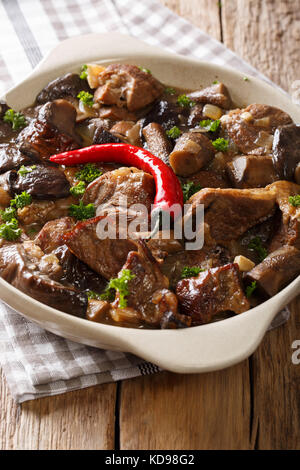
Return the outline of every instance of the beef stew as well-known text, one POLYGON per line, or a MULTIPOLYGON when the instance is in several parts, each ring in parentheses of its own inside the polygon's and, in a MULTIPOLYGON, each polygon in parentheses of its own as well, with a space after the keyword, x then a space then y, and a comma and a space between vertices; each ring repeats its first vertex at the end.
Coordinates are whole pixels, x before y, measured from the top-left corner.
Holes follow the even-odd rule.
POLYGON ((178 328, 194 326, 240 314, 275 294, 300 274, 300 179, 299 126, 283 111, 274 107, 255 103, 241 109, 232 102, 230 91, 224 83, 215 83, 198 90, 178 90, 159 82, 150 71, 134 65, 114 64, 105 67, 89 63, 78 73, 69 73, 52 81, 41 90, 30 107, 17 112, 0 102, 0 275, 14 286, 36 299, 62 311, 88 320, 135 328, 178 328), (139 239, 123 238, 120 228, 117 238, 100 240, 97 234, 97 225, 113 207, 120 217, 126 212, 126 225, 130 224, 139 210, 135 205, 142 204, 149 210, 156 194, 153 177, 140 169, 114 164, 91 163, 69 167, 49 162, 50 155, 95 144, 100 145, 124 143, 147 149, 172 169, 181 183, 188 216, 193 216, 199 205, 204 205, 204 246, 194 251, 185 248, 185 237, 175 239, 173 229, 166 240, 161 231, 156 238, 149 240, 149 222, 139 233, 139 239))

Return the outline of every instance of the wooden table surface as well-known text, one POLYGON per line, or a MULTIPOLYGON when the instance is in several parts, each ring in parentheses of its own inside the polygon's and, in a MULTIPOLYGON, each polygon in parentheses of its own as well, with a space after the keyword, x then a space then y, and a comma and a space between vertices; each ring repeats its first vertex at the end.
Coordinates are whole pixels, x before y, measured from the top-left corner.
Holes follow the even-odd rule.
MULTIPOLYGON (((300 365, 292 365, 292 342, 300 338, 300 298, 292 304, 292 316, 287 324, 266 334, 258 350, 247 360, 231 368, 219 372, 194 375, 175 375, 167 372, 111 384, 107 384, 58 396, 31 401, 18 406, 13 402, 3 376, 0 385, 0 449, 177 449, 300 449, 300 365)), ((221 0, 160 0, 164 4, 225 44, 289 92, 294 80, 299 79, 300 39, 300 0, 221 0)))

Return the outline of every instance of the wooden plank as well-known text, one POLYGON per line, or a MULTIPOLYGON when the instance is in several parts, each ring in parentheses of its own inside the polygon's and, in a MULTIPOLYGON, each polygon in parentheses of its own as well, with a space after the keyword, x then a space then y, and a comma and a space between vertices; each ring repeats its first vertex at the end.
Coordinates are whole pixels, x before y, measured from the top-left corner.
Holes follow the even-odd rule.
POLYGON ((219 16, 219 6, 217 0, 213 0, 209 2, 209 9, 207 0, 160 0, 163 4, 177 14, 200 28, 205 32, 216 38, 217 40, 221 40, 221 30, 219 16))
POLYGON ((292 0, 263 0, 222 0, 222 22, 224 43, 251 64, 287 91, 291 90, 292 83, 299 78, 300 17, 299 2, 292 0))
MULTIPOLYGON (((300 448, 300 395, 299 391, 300 375, 300 365, 293 365, 291 358, 293 351, 291 347, 293 341, 300 339, 300 326, 299 322, 300 300, 292 302, 292 316, 288 323, 282 327, 267 334, 252 359, 253 426, 252 445, 257 448, 264 449, 287 449, 300 448)), ((267 0, 263 2, 259 0, 222 0, 222 15, 223 35, 225 44, 289 92, 293 81, 299 78, 300 13, 299 8, 299 3, 292 0, 267 0)))
POLYGON ((1 415, 0 420, 0 449, 43 450, 67 450, 84 449, 109 450, 114 448, 115 409, 117 384, 106 384, 53 397, 49 397, 26 402, 19 406, 13 401, 6 386, 4 376, 0 382, 1 415))
POLYGON ((123 382, 121 390, 120 425, 120 448, 129 450, 138 449, 150 449, 154 450, 169 449, 181 450, 198 449, 247 449, 250 445, 250 394, 248 360, 236 366, 219 372, 197 375, 183 375, 164 373, 123 382))
POLYGON ((293 364, 292 359, 293 352, 292 345, 295 340, 300 340, 300 323, 299 319, 300 305, 300 298, 293 303, 291 308, 292 314, 288 323, 266 335, 263 342, 253 356, 252 361, 252 383, 254 399, 253 421, 258 433, 253 433, 253 446, 259 449, 300 449, 300 364, 293 364))

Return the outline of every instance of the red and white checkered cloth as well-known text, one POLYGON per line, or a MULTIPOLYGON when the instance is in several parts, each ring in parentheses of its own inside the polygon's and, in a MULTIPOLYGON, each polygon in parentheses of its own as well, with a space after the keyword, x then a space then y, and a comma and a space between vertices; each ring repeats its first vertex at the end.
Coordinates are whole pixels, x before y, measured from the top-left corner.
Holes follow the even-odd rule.
MULTIPOLYGON (((116 31, 134 36, 150 44, 162 47, 170 51, 218 64, 231 66, 248 75, 264 77, 220 43, 207 35, 154 0, 1 0, 0 5, 0 96, 8 88, 17 83, 35 67, 47 52, 64 39, 82 34, 116 31)), ((157 372, 158 368, 131 355, 113 351, 105 351, 81 345, 64 339, 45 331, 16 312, 0 303, 0 363, 4 370, 9 387, 15 400, 20 402, 104 383, 157 372)))

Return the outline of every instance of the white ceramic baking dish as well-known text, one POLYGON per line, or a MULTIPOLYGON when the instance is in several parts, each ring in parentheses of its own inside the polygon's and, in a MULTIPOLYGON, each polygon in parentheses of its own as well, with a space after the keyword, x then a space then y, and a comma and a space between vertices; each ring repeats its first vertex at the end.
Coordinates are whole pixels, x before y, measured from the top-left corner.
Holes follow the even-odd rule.
MULTIPOLYGON (((80 343, 106 349, 119 350, 135 354, 168 370, 184 373, 205 372, 228 367, 246 358, 255 350, 276 314, 300 293, 300 276, 275 296, 252 310, 225 320, 201 326, 178 330, 143 330, 105 325, 74 317, 47 306, 31 298, 0 278, 0 296, 3 301, 29 319, 37 323, 42 327, 56 334, 80 343)), ((150 68, 154 76, 170 86, 194 89, 211 84, 216 78, 228 85, 234 102, 241 106, 255 102, 269 104, 281 108, 289 113, 295 121, 300 123, 300 108, 293 104, 288 96, 264 82, 254 78, 245 81, 242 74, 234 70, 177 56, 157 48, 151 47, 131 37, 111 33, 107 34, 95 34, 71 38, 58 45, 23 82, 8 91, 4 98, 12 108, 17 110, 33 103, 38 92, 51 80, 68 71, 78 71, 81 65, 88 62, 110 63, 115 62, 131 63, 150 68)))

